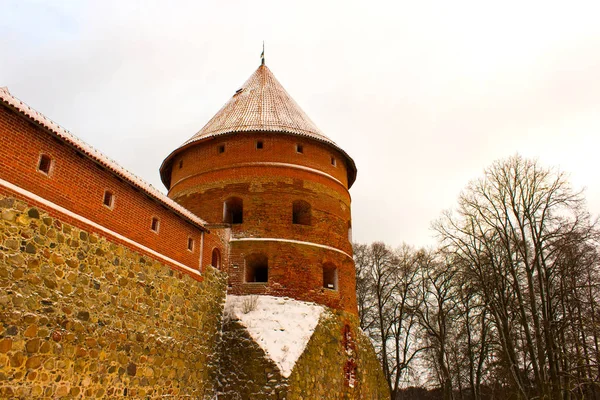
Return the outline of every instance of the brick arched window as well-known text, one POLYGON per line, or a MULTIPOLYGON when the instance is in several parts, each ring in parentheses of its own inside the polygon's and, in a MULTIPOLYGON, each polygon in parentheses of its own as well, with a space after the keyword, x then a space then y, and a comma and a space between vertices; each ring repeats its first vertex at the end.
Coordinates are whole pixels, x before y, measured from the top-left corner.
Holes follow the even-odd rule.
POLYGON ((211 265, 216 268, 219 269, 221 269, 221 254, 218 248, 214 248, 212 252, 212 256, 211 265))
POLYGON ((223 211, 223 222, 233 224, 241 224, 243 221, 243 200, 238 197, 230 197, 224 202, 223 211))
POLYGON ((268 282, 268 257, 261 253, 255 253, 247 256, 245 260, 245 283, 264 283, 268 282))
POLYGON ((338 290, 338 270, 336 265, 330 262, 326 262, 328 263, 323 264, 323 287, 327 289, 334 290, 338 290))
POLYGON ((303 200, 298 200, 293 202, 293 224, 306 225, 311 225, 311 205, 307 202, 303 200))

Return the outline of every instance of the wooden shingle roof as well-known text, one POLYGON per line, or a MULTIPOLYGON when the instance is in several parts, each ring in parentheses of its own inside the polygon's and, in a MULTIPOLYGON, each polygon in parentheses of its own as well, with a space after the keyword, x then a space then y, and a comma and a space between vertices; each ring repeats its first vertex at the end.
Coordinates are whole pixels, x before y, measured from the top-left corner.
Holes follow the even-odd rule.
POLYGON ((205 126, 166 158, 161 167, 161 177, 168 189, 170 185, 170 175, 172 159, 179 152, 195 143, 217 136, 242 132, 276 132, 307 137, 327 144, 344 154, 348 162, 348 169, 349 187, 354 182, 356 175, 356 167, 352 158, 333 141, 323 134, 287 92, 266 65, 262 64, 235 93, 231 98, 208 122, 205 126))
POLYGON ((205 138, 233 132, 262 131, 284 132, 294 134, 308 136, 335 144, 322 133, 280 84, 267 66, 261 65, 235 93, 232 97, 202 129, 188 140, 184 145, 205 138))

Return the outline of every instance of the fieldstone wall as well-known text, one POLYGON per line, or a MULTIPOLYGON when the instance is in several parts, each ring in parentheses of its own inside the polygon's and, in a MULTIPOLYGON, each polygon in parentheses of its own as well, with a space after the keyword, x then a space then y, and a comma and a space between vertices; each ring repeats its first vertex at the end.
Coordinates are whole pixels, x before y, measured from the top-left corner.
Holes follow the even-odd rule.
POLYGON ((161 398, 213 398, 215 388, 217 362, 216 358, 226 286, 224 274, 210 267, 206 268, 203 282, 198 282, 187 275, 107 239, 72 226, 18 200, 0 196, 0 398, 100 398, 104 397, 161 398))
POLYGON ((277 367, 251 338, 244 327, 234 320, 224 323, 221 364, 219 376, 220 388, 219 399, 269 400, 282 399, 294 400, 323 399, 359 399, 372 400, 389 399, 389 391, 379 362, 370 341, 358 328, 358 320, 353 314, 327 309, 323 314, 304 352, 298 360, 289 378, 284 378, 277 367))
POLYGON ((369 340, 362 332, 358 326, 358 318, 352 314, 329 309, 329 312, 323 313, 318 325, 304 352, 301 356, 288 380, 289 390, 287 399, 312 399, 346 399, 377 400, 390 398, 388 387, 383 372, 372 345, 369 340))
POLYGON ((244 326, 237 321, 225 317, 223 328, 219 375, 219 399, 236 399, 277 400, 286 398, 287 386, 287 380, 282 376, 274 362, 266 357, 264 352, 250 336, 244 326))

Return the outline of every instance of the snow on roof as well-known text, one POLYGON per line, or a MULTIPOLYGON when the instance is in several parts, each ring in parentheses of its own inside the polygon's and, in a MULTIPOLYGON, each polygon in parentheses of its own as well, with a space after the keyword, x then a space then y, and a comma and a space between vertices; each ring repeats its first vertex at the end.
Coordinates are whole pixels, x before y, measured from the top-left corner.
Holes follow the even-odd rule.
POLYGON ((151 185, 118 164, 53 121, 10 94, 7 87, 0 87, 0 99, 5 103, 11 106, 29 118, 38 123, 53 133, 56 137, 74 147, 99 164, 106 168, 111 172, 126 181, 131 185, 139 189, 148 195, 154 200, 170 209, 180 216, 205 231, 206 222, 172 200, 151 185))
POLYGON ((298 359, 303 352, 314 331, 324 308, 313 303, 298 301, 293 299, 269 296, 241 296, 227 295, 226 309, 234 315, 246 328, 252 338, 265 352, 268 356, 278 367, 285 378, 289 377, 298 359), (247 305, 256 299, 256 306, 254 310, 248 312, 247 305))

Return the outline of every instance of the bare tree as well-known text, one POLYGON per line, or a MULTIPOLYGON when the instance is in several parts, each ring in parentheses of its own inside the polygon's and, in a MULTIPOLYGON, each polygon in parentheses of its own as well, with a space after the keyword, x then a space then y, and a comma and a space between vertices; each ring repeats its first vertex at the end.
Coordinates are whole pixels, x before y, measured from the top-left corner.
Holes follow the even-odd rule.
MULTIPOLYGON (((453 253, 462 269, 461 277, 477 292, 491 316, 502 353, 497 355, 497 360, 510 375, 515 394, 525 398, 536 397, 550 399, 569 398, 574 392, 574 387, 578 385, 570 371, 570 352, 564 328, 566 316, 577 312, 569 300, 564 264, 559 256, 570 235, 577 234, 580 240, 589 240, 596 228, 585 210, 582 193, 573 191, 562 173, 541 167, 535 162, 517 156, 495 163, 485 171, 484 177, 470 183, 459 199, 459 205, 455 214, 448 213, 435 225, 446 251, 453 253)), ((582 256, 571 261, 588 271, 598 265, 583 267, 582 256)), ((589 308, 598 302, 587 296, 589 308)))
POLYGON ((458 304, 457 293, 454 278, 456 271, 443 255, 429 252, 421 257, 420 280, 420 289, 418 293, 420 300, 420 306, 417 313, 427 344, 427 352, 430 356, 430 364, 437 373, 436 378, 442 390, 444 400, 454 399, 450 362, 450 343, 453 327, 453 321, 458 304))
POLYGON ((419 307, 418 298, 415 293, 418 286, 418 253, 408 246, 403 246, 395 252, 382 243, 374 243, 369 246, 354 244, 356 268, 358 304, 361 327, 371 338, 381 361, 392 399, 396 399, 403 380, 409 371, 412 362, 421 349, 415 337, 415 331, 417 327, 416 311, 419 307))

